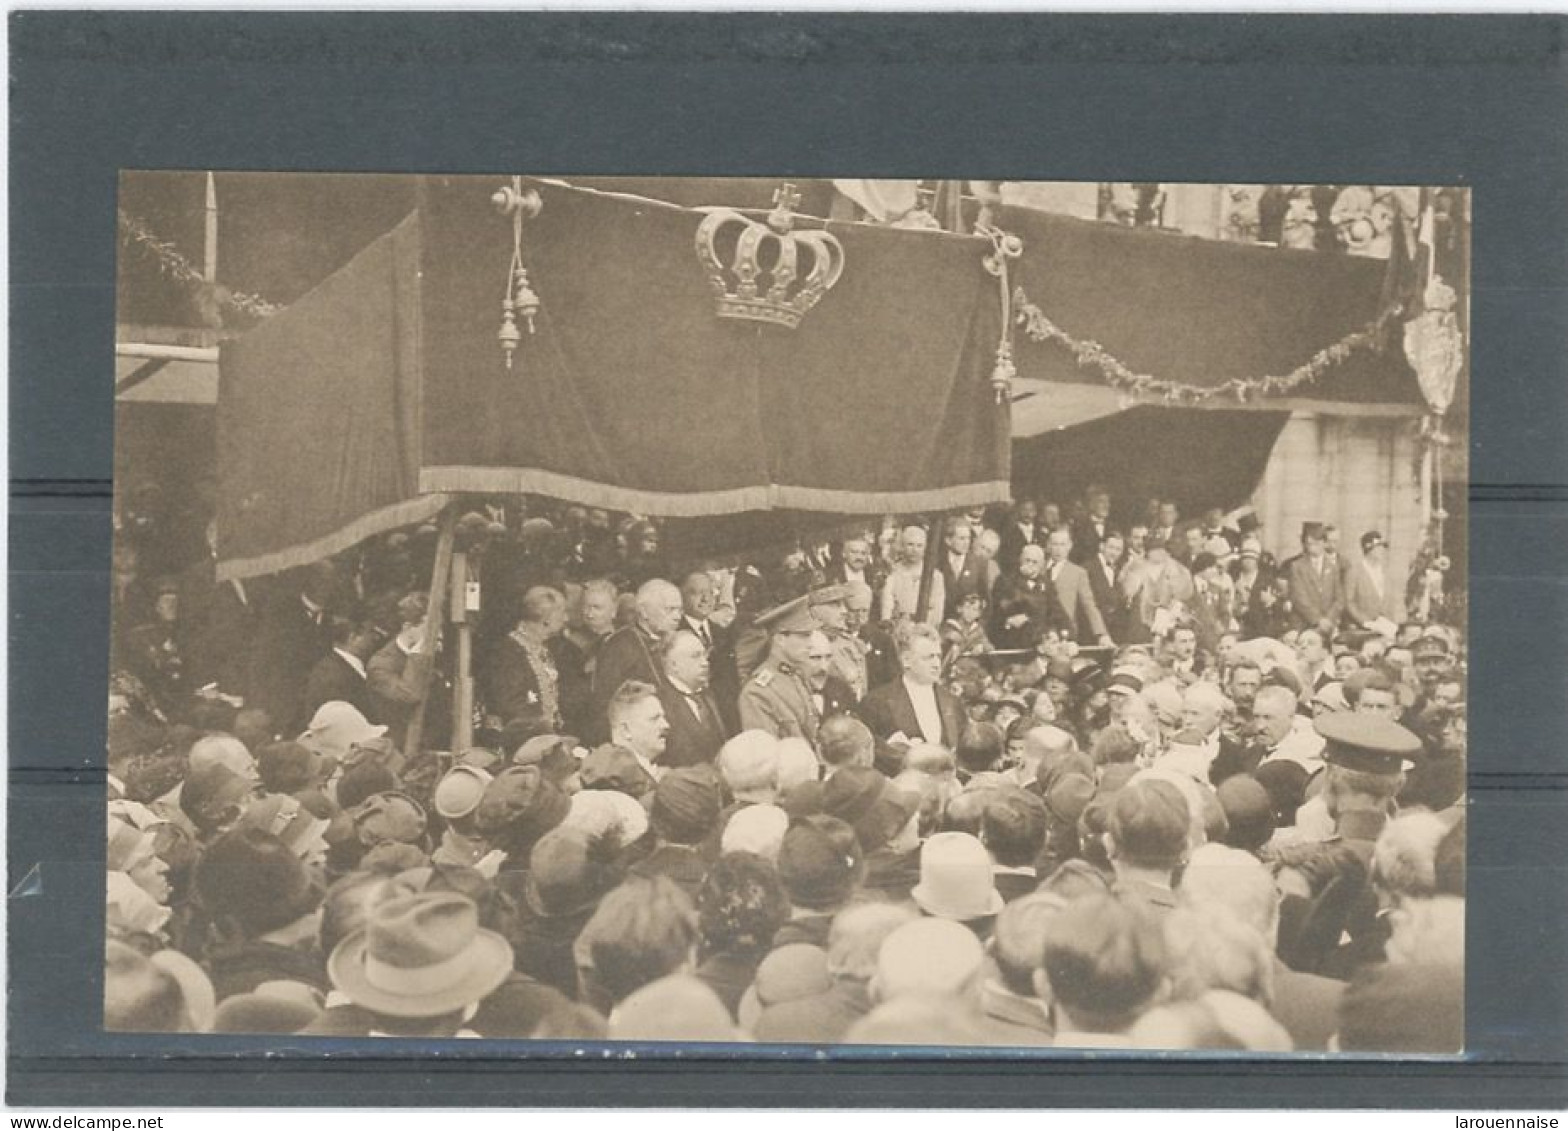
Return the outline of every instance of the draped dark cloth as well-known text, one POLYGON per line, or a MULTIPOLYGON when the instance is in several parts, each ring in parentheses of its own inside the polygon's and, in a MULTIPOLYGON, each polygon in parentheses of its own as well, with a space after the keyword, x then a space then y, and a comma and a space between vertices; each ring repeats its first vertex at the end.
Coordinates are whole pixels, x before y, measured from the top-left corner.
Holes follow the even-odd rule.
POLYGON ((374 533, 430 517, 454 492, 539 494, 610 509, 713 522, 706 539, 716 551, 781 511, 792 528, 812 528, 864 513, 935 511, 1008 499, 1009 409, 995 401, 988 382, 1000 330, 998 285, 981 264, 990 245, 977 237, 828 223, 847 253, 844 275, 796 329, 720 318, 693 240, 703 212, 645 198, 537 182, 545 207, 525 228, 524 261, 544 305, 509 369, 497 339, 512 247, 511 224, 490 205, 497 177, 442 177, 422 182, 414 212, 301 299, 225 347, 221 359, 219 549, 225 578, 273 572, 335 553, 374 533))

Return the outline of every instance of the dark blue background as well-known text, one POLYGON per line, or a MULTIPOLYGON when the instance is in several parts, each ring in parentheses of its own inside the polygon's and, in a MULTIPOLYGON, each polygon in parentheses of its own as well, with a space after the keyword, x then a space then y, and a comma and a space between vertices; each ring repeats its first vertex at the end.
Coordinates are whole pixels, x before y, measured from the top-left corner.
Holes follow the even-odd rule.
POLYGON ((1568 84, 1562 19, 1545 17, 403 15, 23 12, 11 15, 11 160, 10 1099, 14 1104, 541 1103, 1427 1106, 1562 1106, 1568 1030, 1568 853, 1564 548, 1568 546, 1568 366, 1568 84), (1470 1056, 1464 1064, 1000 1061, 993 1056, 841 1062, 518 1060, 490 1045, 448 1044, 449 1061, 396 1062, 391 1045, 211 1038, 180 1044, 98 1034, 102 898, 102 763, 107 641, 116 173, 119 167, 572 173, 853 175, 1465 185, 1475 188, 1473 286, 1470 1056), (284 1053, 263 1076, 257 1053, 284 1053))

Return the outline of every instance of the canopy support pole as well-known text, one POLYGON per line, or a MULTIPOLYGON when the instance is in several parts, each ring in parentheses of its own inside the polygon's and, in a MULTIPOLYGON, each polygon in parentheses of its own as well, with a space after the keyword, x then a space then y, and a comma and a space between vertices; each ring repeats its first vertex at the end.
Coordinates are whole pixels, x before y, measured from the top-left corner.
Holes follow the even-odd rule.
POLYGON ((929 517, 927 525, 927 544, 923 563, 914 619, 915 623, 925 623, 929 609, 933 579, 941 551, 944 521, 942 513, 936 513, 929 517))
POLYGON ((426 710, 445 616, 453 554, 456 520, 456 503, 451 503, 442 511, 439 522, 439 532, 428 599, 427 615, 420 653, 429 656, 432 662, 422 670, 419 702, 410 721, 405 740, 405 755, 411 761, 420 754, 423 736, 426 710))
POLYGON ((456 635, 455 672, 452 707, 452 749, 457 754, 472 746, 473 716, 473 681, 471 657, 471 638, 472 626, 467 614, 467 589, 470 578, 469 569, 469 555, 463 551, 452 554, 451 577, 451 618, 456 635))

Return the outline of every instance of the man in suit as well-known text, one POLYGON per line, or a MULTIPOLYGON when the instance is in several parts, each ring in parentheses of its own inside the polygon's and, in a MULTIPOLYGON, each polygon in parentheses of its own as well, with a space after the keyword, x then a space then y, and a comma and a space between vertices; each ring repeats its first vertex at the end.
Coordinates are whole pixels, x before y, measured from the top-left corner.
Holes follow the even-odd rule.
POLYGON ((942 647, 938 633, 926 625, 906 625, 898 634, 898 652, 902 670, 901 678, 873 689, 859 705, 858 713, 879 742, 878 766, 896 769, 901 766, 902 754, 895 747, 923 741, 955 750, 968 719, 961 701, 940 684, 942 647))
POLYGON ((828 582, 835 584, 863 583, 870 588, 875 601, 886 578, 886 567, 876 560, 872 547, 872 540, 864 536, 855 536, 844 540, 837 556, 830 560, 826 573, 828 582))
MULTIPOLYGON (((864 685, 858 685, 846 672, 845 677, 857 691, 857 696, 863 698, 865 691, 896 678, 900 670, 891 633, 872 619, 873 597, 870 587, 851 581, 846 587, 845 606, 845 628, 859 646, 864 672, 864 685)), ((837 639, 830 628, 830 641, 837 639)))
POLYGON ((1231 615, 1231 586, 1214 554, 1205 551, 1197 555, 1192 564, 1194 591, 1191 602, 1191 614, 1199 648, 1206 654, 1212 656, 1218 653, 1218 643, 1221 636, 1236 629, 1236 624, 1231 615))
POLYGON ((1193 585, 1191 577, 1185 568, 1171 557, 1166 542, 1153 540, 1151 535, 1144 558, 1129 565, 1123 574, 1121 586, 1129 607, 1127 643, 1146 643, 1169 632, 1180 610, 1191 596, 1193 585))
POLYGON ((332 617, 333 649, 314 664, 307 679, 303 703, 304 714, 311 717, 323 703, 334 701, 348 702, 367 717, 375 710, 375 704, 369 689, 367 663, 383 641, 383 632, 368 615, 357 612, 332 617))
POLYGON ((713 763, 725 740, 734 732, 726 725, 709 685, 710 663, 707 650, 701 639, 688 629, 680 628, 671 634, 661 651, 664 680, 658 692, 669 727, 664 750, 657 760, 658 765, 673 767, 713 763))
POLYGON ((670 582, 656 578, 644 583, 636 592, 634 622, 612 633, 598 651, 592 683, 592 704, 588 720, 590 733, 584 737, 593 742, 602 742, 607 732, 606 709, 611 697, 626 680, 638 680, 658 687, 663 679, 659 653, 667 635, 677 627, 684 607, 680 591, 670 582))
POLYGON ((1178 525, 1180 521, 1180 511, 1173 501, 1165 500, 1157 503, 1155 517, 1148 534, 1146 545, 1151 546, 1156 543, 1166 545, 1174 554, 1179 547, 1175 545, 1178 535, 1178 525))
POLYGON ((1327 543, 1322 523, 1308 522, 1303 524, 1301 539, 1304 553, 1291 560, 1287 570, 1296 628, 1315 627, 1330 635, 1337 628, 1345 608, 1342 580, 1336 559, 1327 553, 1327 543))
MULTIPOLYGON (((891 625, 914 619, 917 608, 927 544, 926 529, 917 525, 906 525, 899 534, 899 560, 889 572, 881 593, 881 619, 891 625)), ((928 604, 922 621, 933 626, 940 624, 946 604, 944 577, 941 572, 934 572, 931 577, 928 604)))
POLYGON ((806 678, 819 721, 835 715, 851 712, 860 700, 847 682, 833 672, 834 655, 832 645, 825 631, 819 629, 808 638, 806 666, 806 678))
POLYGON ((258 615, 250 657, 247 705, 261 707, 274 720, 279 734, 292 735, 302 731, 311 716, 304 705, 306 683, 317 661, 332 650, 330 610, 337 588, 336 572, 331 562, 320 562, 303 571, 304 577, 281 579, 270 599, 264 601, 258 615))
POLYGON ((821 718, 808 682, 808 658, 811 638, 818 626, 809 609, 807 596, 801 596, 758 617, 757 623, 771 632, 768 656, 756 669, 741 690, 738 705, 742 730, 762 730, 778 738, 799 737, 813 741, 821 718))
POLYGON ((1002 575, 994 588, 990 639, 998 649, 1032 649, 1047 630, 1069 631, 1071 623, 1051 583, 1045 576, 1046 552, 1040 545, 1030 544, 1021 549, 1016 573, 1002 575))
POLYGON ((740 689, 733 631, 711 619, 717 598, 712 576, 706 570, 692 570, 681 581, 682 611, 677 627, 691 633, 703 644, 708 661, 708 682, 727 728, 733 731, 739 727, 734 705, 740 689))
POLYGON ((954 516, 947 519, 944 540, 944 550, 939 563, 945 597, 944 617, 950 619, 956 616, 958 607, 966 596, 977 594, 983 598, 988 598, 985 564, 972 550, 973 528, 964 516, 954 516))
POLYGON ((1071 524, 1072 550, 1071 561, 1085 567, 1089 567, 1098 554, 1103 541, 1111 531, 1109 520, 1111 502, 1109 492, 1097 483, 1086 490, 1086 513, 1071 524))
POLYGON ((1072 624, 1074 638, 1082 642, 1089 640, 1101 646, 1113 645, 1095 599, 1086 570, 1069 560, 1072 544, 1071 535, 1065 527, 1052 530, 1047 539, 1047 572, 1060 601, 1072 624))
POLYGON ((547 731, 558 732, 561 725, 559 671, 547 643, 565 629, 566 620, 566 599, 560 591, 548 586, 533 586, 524 593, 519 620, 511 632, 496 642, 481 673, 479 692, 487 714, 495 717, 501 727, 518 719, 537 719, 547 731))
POLYGON ((1118 643, 1126 638, 1127 605, 1120 583, 1125 543, 1121 533, 1110 529, 1098 542, 1097 550, 1084 564, 1094 599, 1110 636, 1118 643))
POLYGON ((1037 523, 1038 511, 1035 501, 1024 499, 1017 502, 1010 517, 1001 530, 1000 546, 996 556, 997 563, 1004 572, 1017 570, 1020 554, 1025 546, 1039 543, 1041 531, 1037 523))
POLYGON ((1403 587, 1388 575, 1387 542, 1378 531, 1364 533, 1360 541, 1362 552, 1360 561, 1345 571, 1344 580, 1346 614, 1351 621, 1362 628, 1383 629, 1387 635, 1405 620, 1403 587))
MULTIPOLYGON (((371 692, 373 712, 365 712, 370 721, 387 725, 389 734, 397 745, 402 745, 408 724, 427 687, 431 695, 445 701, 446 691, 430 670, 434 663, 433 655, 421 651, 426 626, 428 601, 423 593, 411 593, 396 605, 401 625, 398 633, 373 654, 367 666, 367 681, 371 692)), ((439 709, 440 703, 432 702, 425 714, 428 737, 435 737, 428 728, 438 724, 450 713, 439 709)))
POLYGON ((1191 766, 1194 777, 1215 782, 1248 764, 1247 749, 1242 743, 1226 735, 1222 725, 1229 707, 1228 701, 1217 685, 1206 681, 1198 681, 1187 686, 1182 692, 1181 719, 1182 735, 1194 741, 1189 743, 1195 759, 1191 766))
MULTIPOLYGON (((216 579, 217 551, 215 519, 206 526, 208 555, 186 569, 179 578, 179 649, 184 661, 187 686, 195 690, 213 683, 223 693, 245 697, 247 690, 243 648, 253 633, 255 613, 245 581, 232 580, 219 583, 216 579)), ((116 545, 117 560, 122 548, 116 545)))

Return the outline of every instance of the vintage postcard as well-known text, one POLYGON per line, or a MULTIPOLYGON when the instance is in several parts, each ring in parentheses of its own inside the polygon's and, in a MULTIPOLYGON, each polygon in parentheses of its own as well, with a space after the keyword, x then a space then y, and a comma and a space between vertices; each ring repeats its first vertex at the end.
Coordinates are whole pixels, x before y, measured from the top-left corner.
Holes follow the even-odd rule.
POLYGON ((104 1026, 117 1031, 744 1043, 783 1045, 1455 1054, 1462 1050, 1464 989, 1469 193, 1439 186, 312 174, 143 170, 120 176, 104 1026))

